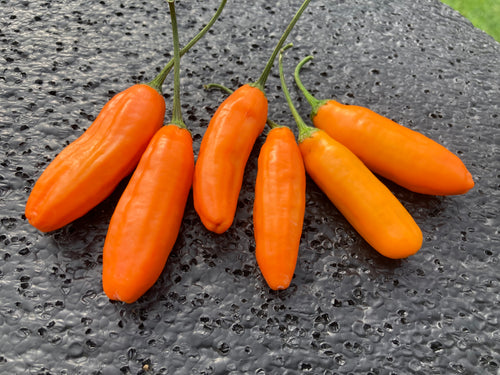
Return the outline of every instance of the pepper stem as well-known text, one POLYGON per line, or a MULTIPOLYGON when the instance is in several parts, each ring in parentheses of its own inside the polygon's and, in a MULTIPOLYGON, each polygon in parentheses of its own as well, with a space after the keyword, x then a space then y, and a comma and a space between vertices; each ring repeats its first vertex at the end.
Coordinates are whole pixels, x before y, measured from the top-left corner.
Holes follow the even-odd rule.
MULTIPOLYGON (((226 4, 227 0, 222 0, 216 12, 204 28, 196 35, 190 40, 186 46, 180 50, 180 56, 182 56, 190 50, 206 33, 212 26, 218 18, 224 8, 226 4)), ((174 59, 172 58, 165 66, 155 78, 147 84, 162 94, 162 86, 167 76, 170 72, 174 66, 174 59)))
POLYGON ((180 99, 180 53, 178 32, 177 19, 175 9, 175 0, 168 0, 169 8, 170 8, 171 20, 173 38, 174 60, 174 88, 173 107, 172 118, 171 123, 180 127, 181 128, 186 128, 182 116, 181 106, 180 99))
POLYGON ((304 64, 314 58, 311 56, 307 56, 301 61, 297 65, 295 69, 294 74, 295 81, 298 87, 303 94, 306 99, 312 107, 312 117, 314 117, 319 109, 326 101, 324 100, 319 100, 312 95, 305 87, 302 82, 299 76, 300 71, 304 64))
POLYGON ((283 125, 281 125, 270 119, 267 119, 267 123, 270 128, 273 129, 283 127, 283 125))
POLYGON ((215 83, 212 83, 204 85, 204 88, 208 90, 213 89, 218 89, 223 91, 229 94, 232 94, 234 91, 231 89, 223 85, 215 83))
POLYGON ((290 93, 286 84, 283 69, 283 64, 282 62, 284 51, 294 45, 290 43, 281 49, 279 55, 279 70, 280 80, 285 97, 294 118, 297 124, 299 131, 298 141, 301 142, 312 135, 317 129, 307 125, 305 123, 296 109, 291 99, 290 93))
POLYGON ((308 5, 311 0, 305 0, 287 27, 285 31, 278 42, 262 73, 258 80, 251 85, 259 89, 264 92, 265 84, 270 73, 271 69, 278 54, 283 45, 291 31, 302 14, 308 5))

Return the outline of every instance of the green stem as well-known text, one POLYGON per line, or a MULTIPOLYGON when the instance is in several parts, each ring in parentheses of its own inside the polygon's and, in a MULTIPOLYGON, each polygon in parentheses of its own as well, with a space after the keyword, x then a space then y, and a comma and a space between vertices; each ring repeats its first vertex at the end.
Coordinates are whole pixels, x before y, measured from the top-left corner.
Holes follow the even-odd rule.
POLYGON ((317 129, 307 125, 305 123, 296 109, 291 99, 290 93, 286 84, 284 75, 283 70, 283 65, 282 60, 284 51, 292 46, 292 44, 289 44, 280 51, 279 58, 279 70, 280 80, 284 94, 290 109, 299 129, 299 134, 298 139, 299 143, 312 135, 317 129))
POLYGON ((204 88, 208 90, 216 88, 217 89, 219 89, 229 94, 232 94, 234 91, 231 89, 223 85, 214 83, 212 83, 204 85, 204 88))
POLYGON ((299 76, 300 71, 304 64, 314 58, 312 56, 307 56, 301 61, 297 64, 294 74, 295 81, 298 87, 305 97, 307 101, 308 101, 312 108, 312 112, 311 114, 313 118, 321 106, 325 104, 326 100, 319 100, 314 97, 305 87, 302 82, 299 76))
POLYGON ((273 129, 283 127, 283 125, 281 125, 270 119, 267 119, 267 123, 270 128, 273 129))
POLYGON ((174 58, 174 89, 173 106, 172 119, 171 123, 176 125, 182 128, 186 128, 182 116, 181 106, 180 99, 180 53, 178 31, 177 21, 175 9, 175 0, 168 0, 169 8, 170 8, 171 20, 173 38, 174 58))
POLYGON ((302 14, 308 5, 311 0, 305 0, 295 15, 292 19, 285 31, 278 42, 261 75, 259 79, 251 85, 264 91, 265 84, 270 73, 272 67, 274 63, 275 59, 287 38, 291 31, 302 14))
MULTIPOLYGON (((227 0, 222 0, 216 12, 204 28, 192 39, 188 43, 185 47, 180 50, 180 56, 182 56, 190 50, 206 33, 212 26, 218 18, 224 8, 226 4, 227 0)), ((164 81, 174 66, 174 59, 172 58, 165 66, 155 78, 147 84, 162 94, 162 86, 164 81)))

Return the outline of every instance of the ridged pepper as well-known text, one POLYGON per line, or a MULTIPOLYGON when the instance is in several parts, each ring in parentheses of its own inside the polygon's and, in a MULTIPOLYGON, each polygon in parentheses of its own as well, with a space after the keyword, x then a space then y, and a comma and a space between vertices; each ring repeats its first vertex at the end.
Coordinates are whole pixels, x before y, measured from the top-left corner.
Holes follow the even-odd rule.
POLYGON ((90 127, 78 138, 63 149, 47 167, 34 185, 26 205, 25 214, 29 222, 40 231, 47 232, 60 228, 85 214, 111 194, 121 180, 132 172, 151 138, 163 124, 165 112, 165 100, 154 88, 145 84, 137 84, 117 94, 106 104, 90 127))
POLYGON ((277 126, 270 130, 260 151, 258 161, 258 169, 255 186, 255 197, 253 209, 253 216, 256 260, 264 278, 271 289, 276 290, 287 289, 292 279, 296 265, 303 225, 305 209, 306 177, 302 156, 293 133, 287 126, 277 126))
POLYGON ((208 230, 218 233, 222 233, 228 229, 232 223, 236 209, 246 164, 255 142, 264 129, 266 122, 268 110, 268 103, 264 94, 260 89, 247 84, 240 87, 221 104, 212 118, 202 140, 196 164, 193 184, 194 206, 202 222, 208 230))
POLYGON ((194 157, 190 132, 176 125, 169 125, 162 128, 155 134, 132 176, 113 213, 109 226, 103 250, 103 290, 110 299, 131 303, 135 301, 141 296, 156 282, 162 271, 178 235, 191 186, 194 167, 194 157))

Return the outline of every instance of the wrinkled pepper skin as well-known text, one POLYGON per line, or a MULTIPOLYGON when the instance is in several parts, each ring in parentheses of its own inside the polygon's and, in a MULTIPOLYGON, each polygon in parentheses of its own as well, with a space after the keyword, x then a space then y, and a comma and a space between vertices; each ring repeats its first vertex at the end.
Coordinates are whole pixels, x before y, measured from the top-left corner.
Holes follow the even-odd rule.
POLYGON ((153 135, 163 124, 165 113, 165 102, 163 96, 147 84, 137 84, 119 93, 107 102, 91 126, 78 138, 62 150, 47 167, 36 182, 28 199, 25 209, 25 216, 32 225, 44 233, 60 228, 85 214, 111 194, 120 181, 132 172, 153 135))
POLYGON ((451 195, 464 194, 474 186, 474 182, 470 173, 460 159, 445 147, 420 133, 403 126, 366 108, 358 106, 342 104, 330 99, 322 105, 312 117, 313 122, 316 127, 325 131, 333 138, 347 147, 355 154, 374 172, 412 191, 423 194, 436 195, 451 195))
POLYGON ((192 184, 194 165, 194 158, 191 134, 187 130, 174 125, 169 125, 160 129, 154 136, 140 161, 118 203, 112 216, 103 248, 103 290, 110 299, 131 303, 135 301, 141 296, 156 282, 162 271, 178 236, 187 200, 192 184))
POLYGON ((423 239, 422 232, 412 217, 390 190, 346 147, 332 138, 321 130, 316 130, 299 144, 307 172, 320 188, 354 228, 373 248, 386 257, 396 259, 405 258, 416 253, 421 247, 423 239))
POLYGON ((266 124, 268 109, 268 100, 260 89, 247 84, 236 90, 222 102, 213 116, 203 137, 195 167, 193 186, 194 207, 206 229, 219 234, 224 232, 232 225, 242 184, 245 167, 257 137, 262 133, 266 124))
POLYGON ((302 156, 292 131, 287 127, 278 127, 270 130, 260 152, 258 160, 258 169, 255 188, 255 197, 253 211, 254 233, 256 247, 255 252, 258 265, 269 287, 274 290, 282 290, 287 288, 292 280, 296 265, 303 226, 305 208, 306 176, 302 156))

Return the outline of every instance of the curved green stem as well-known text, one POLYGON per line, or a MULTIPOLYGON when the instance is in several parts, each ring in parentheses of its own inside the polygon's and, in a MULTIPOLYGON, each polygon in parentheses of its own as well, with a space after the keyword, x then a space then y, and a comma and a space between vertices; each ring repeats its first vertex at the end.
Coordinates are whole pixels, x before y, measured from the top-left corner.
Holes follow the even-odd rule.
MULTIPOLYGON (((227 0, 222 0, 216 12, 212 17, 205 27, 186 44, 180 51, 180 56, 182 56, 192 48, 206 33, 212 26, 218 18, 224 8, 226 4, 227 0)), ((172 58, 165 66, 155 78, 147 84, 162 94, 162 86, 164 81, 174 66, 174 59, 172 58)))
POLYGON ((305 123, 296 109, 291 99, 290 93, 286 84, 284 75, 283 70, 283 65, 282 60, 284 51, 292 46, 292 44, 289 44, 280 50, 279 59, 279 70, 280 80, 284 94, 290 109, 299 129, 299 134, 298 139, 299 143, 305 139, 311 136, 317 129, 307 125, 305 123))
POLYGON ((273 129, 283 127, 285 126, 281 125, 270 119, 267 119, 267 123, 270 128, 273 129))
POLYGON ((311 0, 305 0, 287 27, 285 31, 278 42, 262 73, 258 80, 251 85, 264 91, 265 84, 270 73, 272 67, 274 63, 275 59, 287 38, 291 31, 302 14, 308 5, 311 0))
POLYGON ((175 0, 168 0, 169 7, 170 9, 174 51, 174 86, 173 109, 172 118, 171 123, 176 125, 182 128, 186 128, 182 116, 181 106, 180 99, 180 53, 178 31, 177 21, 175 9, 175 0))
POLYGON ((319 109, 327 100, 319 100, 314 97, 305 87, 302 82, 299 76, 300 71, 304 64, 314 58, 311 56, 307 56, 301 61, 297 65, 295 69, 294 74, 295 81, 298 87, 303 94, 306 99, 312 107, 312 117, 314 117, 319 109))
POLYGON ((234 91, 231 89, 223 85, 214 83, 212 83, 204 85, 204 88, 208 90, 213 89, 219 89, 229 94, 232 94, 234 91))

